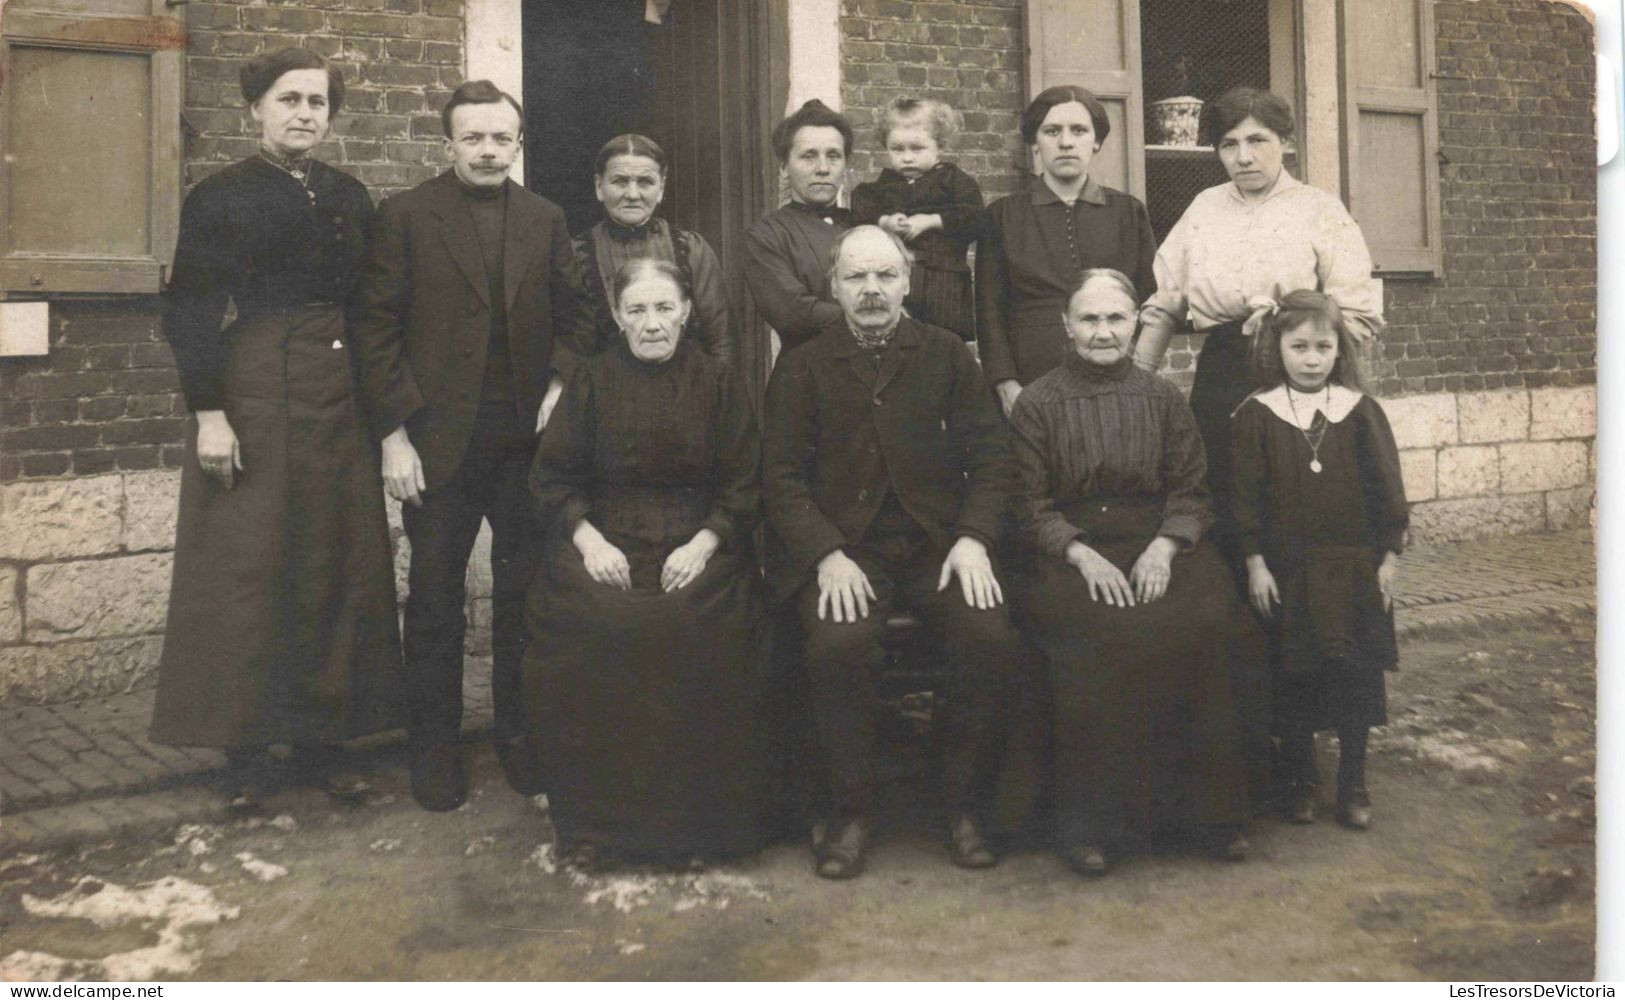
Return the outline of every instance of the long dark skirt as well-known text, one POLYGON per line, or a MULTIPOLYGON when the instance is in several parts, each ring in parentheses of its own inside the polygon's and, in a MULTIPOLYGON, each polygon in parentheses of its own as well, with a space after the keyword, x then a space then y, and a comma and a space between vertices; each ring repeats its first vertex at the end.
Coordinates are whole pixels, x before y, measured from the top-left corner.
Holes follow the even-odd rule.
MULTIPOLYGON (((1158 601, 1122 609, 1091 599, 1082 574, 1056 557, 1035 556, 1020 592, 1022 620, 1047 660, 1053 722, 1053 794, 1057 837, 1062 844, 1114 845, 1137 836, 1204 826, 1240 826, 1249 820, 1248 793, 1233 702, 1233 670, 1241 649, 1239 623, 1245 614, 1223 562, 1210 544, 1202 543, 1175 558, 1168 592, 1158 601)), ((1090 546, 1127 574, 1155 534, 1161 518, 1161 498, 1102 498, 1065 513, 1086 532, 1090 546)))
POLYGON ((523 683, 528 722, 539 750, 554 823, 563 843, 588 842, 631 857, 673 861, 749 854, 762 846, 767 780, 761 734, 767 673, 765 631, 755 564, 726 549, 716 553, 700 576, 679 591, 663 594, 658 587, 659 570, 672 547, 641 546, 613 537, 633 566, 634 590, 622 591, 591 580, 575 547, 563 542, 552 547, 532 587, 528 617, 533 636, 526 655, 523 683))
POLYGON ((1235 572, 1239 572, 1240 560, 1233 513, 1234 471, 1231 416, 1253 390, 1254 383, 1249 356, 1251 341, 1241 333, 1242 320, 1210 327, 1198 357, 1189 402, 1204 445, 1207 461, 1207 476, 1215 519, 1211 537, 1235 572))
POLYGON ((379 469, 379 456, 358 406, 339 308, 311 306, 253 316, 235 326, 224 381, 225 413, 240 443, 243 466, 231 490, 205 477, 196 459, 196 423, 190 426, 182 478, 171 594, 152 729, 154 741, 178 745, 245 747, 275 743, 328 743, 401 726, 402 667, 392 563, 379 469))

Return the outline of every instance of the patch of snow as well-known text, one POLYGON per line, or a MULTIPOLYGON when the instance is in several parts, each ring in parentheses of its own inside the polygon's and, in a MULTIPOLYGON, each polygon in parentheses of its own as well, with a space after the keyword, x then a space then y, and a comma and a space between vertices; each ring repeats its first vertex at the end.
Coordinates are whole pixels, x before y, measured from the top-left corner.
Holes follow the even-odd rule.
POLYGON ((249 852, 242 852, 235 855, 236 859, 245 871, 257 878, 262 882, 269 882, 287 875, 288 871, 285 867, 259 859, 249 852))
POLYGON ((646 943, 629 941, 624 939, 617 939, 616 943, 619 953, 624 956, 635 954, 644 951, 647 947, 646 943))
MULTIPOLYGON (((134 890, 86 876, 58 897, 44 899, 24 893, 22 901, 25 911, 36 916, 87 920, 101 928, 133 923, 158 932, 157 944, 92 960, 67 960, 39 952, 13 952, 0 962, 10 974, 33 974, 30 978, 66 981, 85 977, 117 981, 135 981, 170 978, 196 971, 201 953, 186 931, 191 928, 210 926, 239 917, 241 908, 218 903, 211 889, 171 875, 134 890)), ((189 832, 185 837, 177 836, 177 844, 191 841, 197 835, 189 832)))
POLYGON ((496 844, 496 837, 487 835, 478 838, 470 842, 465 849, 465 857, 471 857, 488 852, 496 844))
POLYGON ((285 832, 290 832, 298 828, 298 822, 289 814, 284 813, 278 815, 269 821, 269 825, 285 832))
POLYGON ((540 869, 543 873, 551 875, 557 873, 557 862, 555 854, 555 844, 548 842, 539 845, 527 859, 527 864, 533 864, 540 869))
POLYGON ((383 838, 373 841, 369 846, 369 850, 376 853, 388 853, 397 850, 401 847, 402 843, 401 839, 397 838, 383 838))

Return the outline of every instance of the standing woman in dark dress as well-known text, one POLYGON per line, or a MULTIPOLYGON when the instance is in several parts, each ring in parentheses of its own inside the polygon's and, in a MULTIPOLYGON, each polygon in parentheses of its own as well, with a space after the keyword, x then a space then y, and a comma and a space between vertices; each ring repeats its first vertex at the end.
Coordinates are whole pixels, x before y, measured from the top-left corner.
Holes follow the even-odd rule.
POLYGON ((562 849, 579 866, 601 866, 622 858, 681 863, 750 853, 761 847, 765 784, 760 724, 765 675, 760 579, 752 541, 759 505, 759 439, 752 412, 732 374, 682 335, 691 302, 678 268, 664 261, 640 260, 621 266, 613 286, 620 341, 576 368, 532 467, 532 492, 541 524, 556 525, 531 590, 528 619, 536 640, 529 645, 524 670, 525 701, 562 849))
MULTIPOLYGON (((344 311, 365 249, 372 204, 362 183, 311 157, 344 98, 342 75, 315 52, 291 48, 254 57, 240 71, 242 90, 262 133, 260 153, 203 180, 186 198, 163 322, 194 423, 182 476, 171 598, 152 729, 156 743, 224 748, 230 757, 229 794, 240 809, 253 806, 262 787, 266 747, 291 743, 304 763, 332 763, 324 746, 400 725, 401 662, 391 555, 379 474, 379 454, 358 401, 344 311), (236 308, 236 322, 221 329, 229 301, 236 308)), ((332 772, 327 785, 336 796, 364 792, 359 779, 332 772)))
POLYGON ((1131 195, 1101 185, 1089 175, 1091 161, 1111 132, 1105 108, 1088 89, 1064 84, 1041 92, 1022 114, 1022 138, 1034 151, 1042 171, 1039 181, 990 205, 976 249, 977 329, 980 357, 989 383, 995 388, 1007 415, 1023 387, 1060 364, 1069 354, 1069 339, 1061 321, 1067 299, 1084 270, 1109 267, 1128 276, 1141 300, 1155 288, 1152 270, 1155 243, 1146 207, 1131 195))
POLYGON ((611 287, 619 267, 635 259, 660 259, 675 264, 692 292, 693 307, 684 336, 725 366, 735 354, 721 262, 701 234, 676 228, 654 214, 662 200, 668 173, 668 157, 655 141, 639 134, 624 134, 608 141, 598 154, 595 169, 595 191, 607 217, 572 240, 582 267, 589 294, 594 298, 602 342, 609 343, 620 337, 611 303, 611 287))
POLYGON ((1061 365, 1023 390, 1010 417, 1021 476, 1015 499, 1017 518, 1034 553, 1015 591, 1018 620, 1046 657, 1053 716, 1053 777, 1057 846, 1068 864, 1084 875, 1104 874, 1111 851, 1149 834, 1170 831, 1199 832, 1220 857, 1240 861, 1249 851, 1243 832, 1250 816, 1232 698, 1232 674, 1242 653, 1247 615, 1215 548, 1202 537, 1210 521, 1202 447, 1188 406, 1175 385, 1130 363, 1137 309, 1132 282, 1118 271, 1088 270, 1066 306, 1064 325, 1074 346, 1061 365))
POLYGON ((762 217, 745 233, 745 277, 759 312, 779 337, 781 354, 814 338, 825 326, 842 321, 842 312, 830 293, 828 278, 830 254, 839 236, 852 225, 851 213, 838 205, 853 144, 853 130, 848 120, 815 98, 775 125, 770 139, 791 199, 788 204, 762 217))

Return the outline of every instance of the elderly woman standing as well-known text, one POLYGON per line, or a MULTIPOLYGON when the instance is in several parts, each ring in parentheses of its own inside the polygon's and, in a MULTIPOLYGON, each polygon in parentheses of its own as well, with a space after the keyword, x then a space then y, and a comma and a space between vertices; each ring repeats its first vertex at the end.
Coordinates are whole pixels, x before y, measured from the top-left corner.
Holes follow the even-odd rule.
POLYGON ((842 320, 842 309, 833 301, 828 282, 829 256, 839 236, 852 225, 851 213, 837 204, 846 179, 854 132, 848 120, 817 100, 811 100, 775 126, 770 138, 791 198, 789 204, 760 218, 746 233, 746 279, 762 318, 778 333, 782 353, 814 338, 825 326, 842 320))
POLYGON ((722 267, 714 251, 699 233, 674 228, 654 214, 663 198, 668 172, 668 159, 663 149, 653 140, 639 134, 625 134, 610 140, 598 153, 595 170, 595 190, 607 218, 574 239, 575 250, 584 270, 588 291, 595 296, 603 342, 611 342, 618 335, 611 300, 611 285, 620 267, 635 259, 659 259, 675 264, 693 294, 693 308, 685 334, 705 352, 726 366, 734 355, 722 267))
MULTIPOLYGON (((225 748, 231 761, 230 794, 238 807, 252 807, 261 789, 265 747, 285 742, 321 761, 321 747, 400 725, 401 664, 391 555, 379 478, 379 457, 357 397, 344 312, 366 245, 372 203, 361 182, 311 157, 345 96, 342 75, 315 52, 291 48, 254 57, 241 67, 241 89, 262 132, 260 152, 198 183, 185 202, 163 322, 194 423, 182 476, 171 598, 152 731, 157 743, 225 748), (236 309, 236 322, 222 329, 229 299, 236 309)), ((365 789, 351 777, 329 775, 330 792, 352 795, 365 789)))
POLYGON ((532 587, 529 622, 535 636, 525 662, 525 699, 561 844, 577 863, 600 865, 620 857, 681 862, 748 853, 761 846, 763 781, 758 723, 763 681, 763 630, 752 535, 758 514, 759 442, 751 410, 728 371, 683 336, 691 304, 680 270, 665 261, 637 260, 618 269, 613 288, 620 343, 576 368, 533 465, 532 492, 542 524, 559 525, 532 587))
POLYGON ((1237 566, 1232 510, 1231 415, 1254 387, 1249 367, 1250 317, 1277 297, 1298 289, 1320 290, 1338 303, 1351 334, 1363 344, 1382 329, 1382 283, 1372 277, 1372 260, 1359 227, 1336 196, 1298 181, 1283 169, 1284 149, 1294 136, 1294 118, 1288 102, 1271 93, 1241 86, 1230 91, 1204 109, 1203 142, 1213 145, 1231 180, 1198 194, 1155 255, 1156 290, 1142 310, 1143 331, 1135 352, 1136 364, 1155 372, 1173 334, 1187 327, 1206 334, 1189 399, 1206 449, 1209 479, 1217 522, 1215 539, 1237 566))
POLYGON ((1189 409, 1176 386, 1130 363, 1137 309, 1133 283, 1120 272, 1090 269, 1066 304, 1063 322, 1072 347, 1061 365, 1023 390, 1010 417, 1021 474, 1015 510, 1027 540, 1036 550, 1016 600, 1019 619, 1047 659, 1053 717, 1055 834, 1063 858, 1082 874, 1104 874, 1109 852, 1151 832, 1198 832, 1219 856, 1240 861, 1249 851, 1243 832, 1250 815, 1230 689, 1247 617, 1218 553, 1202 536, 1210 521, 1202 447, 1189 409))
POLYGON ((1103 186, 1090 175, 1091 162, 1111 131, 1105 107, 1088 89, 1064 84, 1041 92, 1021 115, 1022 138, 1034 151, 1042 172, 1039 182, 990 204, 976 254, 977 326, 980 357, 989 383, 995 388, 1007 415, 1023 387, 1054 368, 1066 357, 1068 340, 1060 321, 1067 297, 1082 273, 1091 268, 1111 268, 1128 276, 1141 298, 1156 287, 1151 273, 1155 244, 1146 207, 1134 196, 1103 186))

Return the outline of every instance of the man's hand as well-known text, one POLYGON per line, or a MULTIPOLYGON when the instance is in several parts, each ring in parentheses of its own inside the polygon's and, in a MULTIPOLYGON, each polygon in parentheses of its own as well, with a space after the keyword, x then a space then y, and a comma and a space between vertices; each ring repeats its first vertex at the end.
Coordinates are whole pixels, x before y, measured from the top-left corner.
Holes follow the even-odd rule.
POLYGON ((820 621, 829 618, 838 623, 855 623, 860 617, 867 618, 869 613, 869 601, 877 599, 874 590, 860 567, 838 548, 822 559, 818 565, 817 578, 819 593, 817 611, 820 621))
POLYGON ((406 429, 403 424, 383 439, 381 450, 382 456, 382 473, 387 493, 394 499, 422 507, 421 492, 426 489, 426 482, 420 457, 409 439, 406 429))
POLYGON ((1020 383, 1014 379, 1007 379, 998 383, 995 388, 1003 409, 1005 416, 1009 416, 1022 390, 1020 383))
POLYGON ((541 434, 549 420, 562 394, 563 388, 563 381, 556 375, 551 378, 550 382, 538 411, 535 433, 541 434))
POLYGON ((958 577, 966 605, 979 609, 990 609, 1003 602, 1002 590, 995 576, 985 547, 981 541, 968 537, 961 537, 950 550, 941 569, 938 591, 946 590, 953 575, 958 577))
POLYGON ((1166 594, 1171 578, 1171 562, 1179 547, 1175 541, 1165 536, 1159 536, 1150 542, 1132 568, 1129 579, 1134 588, 1136 599, 1142 603, 1151 603, 1166 594))
POLYGON ((1280 603, 1278 586, 1262 555, 1251 555, 1245 559, 1248 576, 1248 594, 1250 602, 1264 619, 1272 619, 1274 606, 1280 603))
POLYGON ((1095 550, 1079 541, 1073 541, 1066 550, 1066 561, 1077 569, 1087 582, 1091 599, 1098 602, 1103 600, 1110 605, 1120 607, 1133 607, 1135 602, 1132 590, 1128 581, 1117 567, 1095 550))

